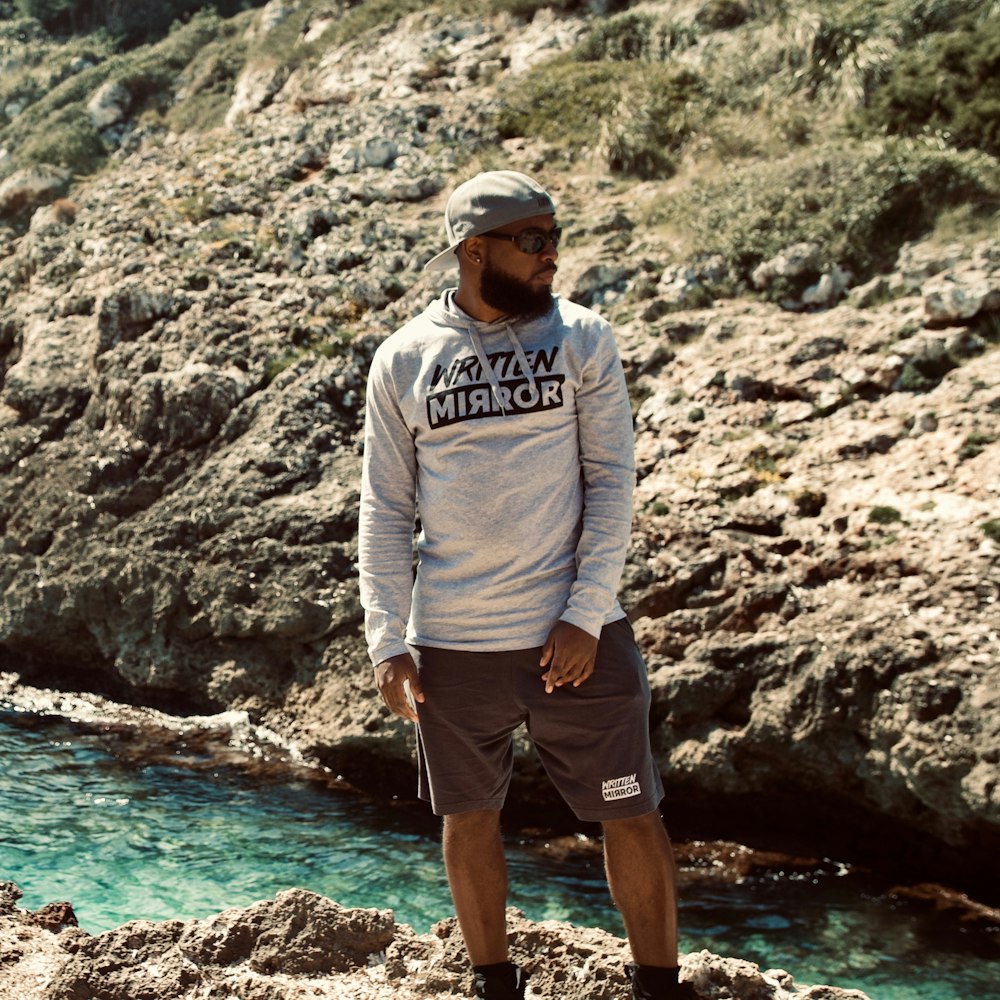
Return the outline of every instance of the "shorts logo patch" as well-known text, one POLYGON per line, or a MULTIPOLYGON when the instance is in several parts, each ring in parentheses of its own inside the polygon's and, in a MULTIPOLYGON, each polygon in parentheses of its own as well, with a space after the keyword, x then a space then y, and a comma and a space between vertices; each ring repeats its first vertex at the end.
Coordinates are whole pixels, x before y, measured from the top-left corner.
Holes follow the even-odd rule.
POLYGON ((641 789, 635 774, 602 781, 602 796, 605 801, 612 801, 636 796, 641 794, 641 789))

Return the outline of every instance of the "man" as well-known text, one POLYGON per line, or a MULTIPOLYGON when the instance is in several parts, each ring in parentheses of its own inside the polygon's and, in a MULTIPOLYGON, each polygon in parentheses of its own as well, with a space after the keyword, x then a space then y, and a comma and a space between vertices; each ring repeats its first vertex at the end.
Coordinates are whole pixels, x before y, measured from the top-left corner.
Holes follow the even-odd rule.
POLYGON ((663 791, 648 739, 649 691, 644 664, 616 595, 629 539, 634 478, 632 421, 623 372, 609 325, 593 312, 552 295, 560 235, 551 196, 529 177, 513 171, 490 171, 457 187, 444 213, 449 246, 425 265, 432 270, 458 267, 459 283, 379 346, 369 375, 359 542, 360 583, 369 649, 381 698, 391 711, 418 724, 419 792, 443 818, 444 865, 480 999, 513 1000, 524 997, 526 972, 508 961, 505 919, 507 881, 499 818, 512 771, 512 731, 524 722, 551 780, 581 820, 602 823, 609 888, 623 918, 635 963, 629 966, 634 1000, 693 998, 689 984, 678 984, 674 854, 657 810, 663 791), (419 515, 418 568, 413 574, 413 534, 419 515))

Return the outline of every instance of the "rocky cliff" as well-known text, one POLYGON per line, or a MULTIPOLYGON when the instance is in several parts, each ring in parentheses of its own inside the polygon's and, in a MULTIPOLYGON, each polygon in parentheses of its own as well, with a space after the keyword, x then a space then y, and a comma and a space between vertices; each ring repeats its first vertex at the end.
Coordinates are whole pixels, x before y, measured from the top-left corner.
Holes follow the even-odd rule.
MULTIPOLYGON (((907 841, 907 859, 959 878, 1000 846, 998 603, 1000 592, 1000 252, 994 239, 906 242, 889 271, 859 285, 832 268, 792 302, 768 303, 758 292, 814 267, 821 248, 797 245, 763 262, 737 297, 708 261, 681 261, 668 235, 642 224, 663 186, 613 177, 595 158, 559 159, 538 139, 503 139, 491 123, 496 87, 584 36, 587 19, 541 12, 531 21, 445 18, 429 11, 333 49, 308 69, 250 63, 239 78, 222 129, 180 133, 129 117, 134 95, 105 87, 88 104, 113 154, 98 174, 73 178, 58 168, 18 171, 0 186, 0 467, 0 665, 24 680, 184 712, 245 711, 354 784, 411 793, 411 733, 378 706, 364 650, 354 564, 365 371, 375 345, 448 284, 419 270, 442 243, 442 208, 450 186, 482 166, 508 166, 537 175, 553 192, 568 236, 558 288, 610 316, 616 328, 634 402, 639 473, 633 536, 622 592, 648 659, 654 694, 654 738, 673 823, 704 809, 708 826, 752 827, 752 802, 784 803, 787 823, 824 817, 823 834, 865 852, 887 831, 907 841)), ((537 766, 525 754, 519 771, 524 800, 547 801, 537 766)), ((279 24, 286 5, 273 3, 245 23, 255 37, 279 24)))

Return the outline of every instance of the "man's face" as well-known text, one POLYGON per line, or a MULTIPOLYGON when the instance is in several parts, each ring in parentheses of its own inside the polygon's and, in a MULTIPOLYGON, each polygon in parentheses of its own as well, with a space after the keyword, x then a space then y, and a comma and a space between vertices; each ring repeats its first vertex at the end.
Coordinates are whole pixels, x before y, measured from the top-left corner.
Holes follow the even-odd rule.
POLYGON ((496 230, 496 236, 483 238, 484 250, 483 266, 480 275, 480 296, 486 304, 506 315, 530 318, 543 315, 550 309, 552 302, 552 282, 557 269, 556 262, 558 253, 552 242, 543 238, 556 228, 553 215, 544 215, 523 220, 496 230), (542 234, 544 245, 537 253, 525 253, 511 240, 499 238, 505 236, 517 236, 525 232, 542 234))

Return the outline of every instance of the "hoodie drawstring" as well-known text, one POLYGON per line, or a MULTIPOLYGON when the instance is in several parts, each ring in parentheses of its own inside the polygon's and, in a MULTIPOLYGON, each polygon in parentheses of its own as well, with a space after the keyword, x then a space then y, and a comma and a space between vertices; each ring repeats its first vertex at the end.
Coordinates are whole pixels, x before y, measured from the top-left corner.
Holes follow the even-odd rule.
MULTIPOLYGON (((486 354, 479 331, 476 327, 469 325, 468 330, 475 354, 502 414, 506 416, 507 412, 496 373, 486 354)), ((506 335, 512 347, 520 369, 530 385, 532 394, 537 393, 537 383, 523 348, 510 323, 506 322, 505 327, 506 335)))

